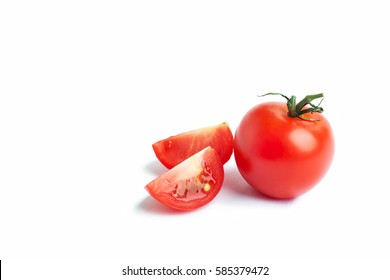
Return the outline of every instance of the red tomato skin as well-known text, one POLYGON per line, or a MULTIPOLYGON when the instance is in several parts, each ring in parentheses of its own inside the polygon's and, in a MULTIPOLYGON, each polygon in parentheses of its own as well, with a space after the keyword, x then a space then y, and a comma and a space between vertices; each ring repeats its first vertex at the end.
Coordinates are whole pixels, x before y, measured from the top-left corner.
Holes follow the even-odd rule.
POLYGON ((151 196, 164 205, 176 210, 183 210, 183 211, 196 209, 205 205, 214 199, 221 189, 224 179, 224 173, 223 164, 218 153, 209 146, 169 170, 149 183, 145 188, 151 196), (210 190, 205 192, 202 187, 205 183, 209 183, 210 190))
POLYGON ((224 165, 229 160, 233 152, 233 135, 228 124, 225 122, 217 125, 198 129, 178 134, 159 141, 153 144, 152 146, 156 156, 163 165, 169 169, 170 169, 194 154, 209 146, 216 150, 220 156, 224 165))
POLYGON ((255 106, 244 116, 235 133, 234 146, 234 154, 237 166, 242 176, 251 186, 267 196, 283 199, 294 198, 306 192, 316 185, 326 173, 332 163, 335 147, 333 134, 330 124, 322 114, 316 113, 303 115, 302 117, 315 119, 319 121, 308 121, 297 118, 292 118, 287 115, 288 110, 285 103, 277 102, 267 102, 255 106))

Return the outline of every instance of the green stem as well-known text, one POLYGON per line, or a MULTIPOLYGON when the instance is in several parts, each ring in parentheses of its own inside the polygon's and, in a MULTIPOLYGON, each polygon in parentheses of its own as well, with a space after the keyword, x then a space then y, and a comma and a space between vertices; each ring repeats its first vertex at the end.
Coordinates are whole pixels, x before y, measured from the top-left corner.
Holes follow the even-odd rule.
POLYGON ((308 118, 303 118, 302 115, 308 113, 322 113, 323 109, 320 105, 324 97, 323 93, 316 94, 312 95, 308 95, 304 98, 297 104, 296 102, 296 98, 294 95, 289 98, 285 95, 278 93, 269 93, 259 96, 261 97, 269 95, 279 95, 283 97, 287 100, 288 114, 289 117, 294 118, 299 118, 303 120, 310 121, 319 121, 314 119, 308 118), (319 98, 322 98, 318 105, 315 105, 311 103, 314 100, 319 98), (308 108, 304 106, 309 106, 308 108))
POLYGON ((308 95, 297 104, 296 107, 297 112, 301 112, 305 105, 311 105, 312 107, 310 108, 318 108, 318 106, 313 106, 315 105, 311 104, 312 101, 318 98, 323 98, 324 96, 321 92, 320 94, 310 95, 308 95))

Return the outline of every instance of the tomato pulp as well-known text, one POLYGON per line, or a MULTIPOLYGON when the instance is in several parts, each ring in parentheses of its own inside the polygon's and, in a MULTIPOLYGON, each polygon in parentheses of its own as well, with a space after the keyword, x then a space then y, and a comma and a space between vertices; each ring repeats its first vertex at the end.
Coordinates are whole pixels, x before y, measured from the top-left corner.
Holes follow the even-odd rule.
POLYGON ((198 208, 210 202, 220 192, 224 178, 224 173, 223 164, 217 152, 209 146, 174 167, 151 182, 145 187, 152 197, 161 203, 176 210, 190 210, 198 208))
POLYGON ((306 192, 319 182, 330 166, 333 158, 334 150, 334 139, 330 124, 322 114, 316 112, 303 114, 298 118, 293 118, 288 115, 289 110, 285 103, 277 102, 267 102, 253 107, 243 118, 236 131, 234 142, 234 154, 237 166, 244 179, 253 187, 265 195, 276 198, 293 198, 306 192), (304 120, 309 118, 312 120, 304 120))

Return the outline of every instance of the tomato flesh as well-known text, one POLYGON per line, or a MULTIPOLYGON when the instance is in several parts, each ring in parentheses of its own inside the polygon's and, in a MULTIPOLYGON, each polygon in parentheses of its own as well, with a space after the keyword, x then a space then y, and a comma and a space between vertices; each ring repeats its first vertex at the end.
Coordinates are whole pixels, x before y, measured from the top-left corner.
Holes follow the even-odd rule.
POLYGON ((322 114, 316 113, 304 115, 301 117, 314 119, 318 121, 308 121, 297 118, 292 118, 287 115, 288 110, 285 103, 273 102, 268 102, 256 106, 249 111, 243 118, 236 131, 234 142, 234 153, 237 166, 244 179, 253 187, 265 195, 276 198, 291 198, 301 195, 316 185, 326 173, 332 161, 334 152, 334 140, 331 128, 327 120, 322 114))
POLYGON ((220 156, 223 164, 229 160, 233 152, 233 136, 228 124, 225 122, 218 125, 198 129, 186 132, 158 141, 152 145, 154 151, 157 157, 162 164, 169 169, 170 169, 194 154, 209 146, 216 150, 220 156))
POLYGON ((209 146, 174 167, 151 182, 145 187, 151 196, 163 204, 174 209, 181 210, 190 210, 198 208, 210 202, 220 192, 224 178, 224 172, 222 163, 220 157, 216 151, 209 146))

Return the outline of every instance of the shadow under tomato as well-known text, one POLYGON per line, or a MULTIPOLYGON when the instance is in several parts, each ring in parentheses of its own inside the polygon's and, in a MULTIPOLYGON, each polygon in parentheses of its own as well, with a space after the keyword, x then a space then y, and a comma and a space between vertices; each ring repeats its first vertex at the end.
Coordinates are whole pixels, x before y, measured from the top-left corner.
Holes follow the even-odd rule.
POLYGON ((287 204, 293 202, 296 198, 286 199, 279 199, 270 197, 263 194, 258 191, 249 185, 244 179, 241 175, 238 170, 235 166, 230 166, 225 168, 225 177, 223 187, 223 191, 233 195, 238 195, 250 198, 258 199, 264 201, 275 203, 287 204))
POLYGON ((180 215, 185 214, 190 212, 192 211, 181 211, 173 209, 170 208, 163 205, 150 196, 148 196, 140 202, 137 208, 141 211, 143 212, 156 214, 169 215, 180 215))
POLYGON ((144 170, 150 173, 155 176, 159 176, 168 171, 168 169, 164 166, 157 160, 154 160, 145 165, 144 170))

